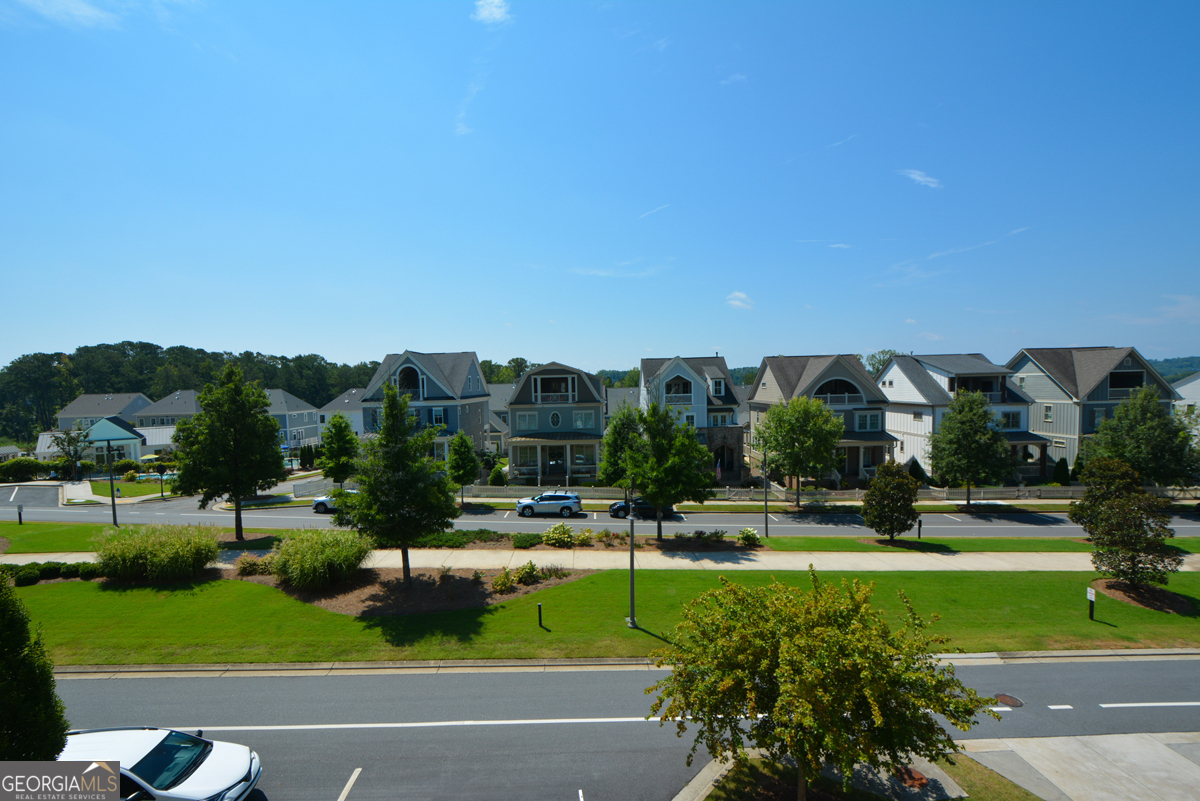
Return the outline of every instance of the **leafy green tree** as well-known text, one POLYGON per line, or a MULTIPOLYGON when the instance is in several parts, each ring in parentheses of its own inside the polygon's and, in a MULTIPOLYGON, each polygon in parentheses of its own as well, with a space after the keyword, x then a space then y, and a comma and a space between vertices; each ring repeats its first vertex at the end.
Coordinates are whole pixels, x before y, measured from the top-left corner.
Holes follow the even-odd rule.
POLYGON ((0 761, 53 761, 66 745, 66 733, 69 728, 64 705, 56 693, 52 662, 46 652, 40 631, 35 636, 31 635, 28 612, 7 579, 0 580, 0 706, 5 714, 0 717, 0 761))
POLYGON ((27 406, 19 402, 4 404, 0 412, 0 436, 19 442, 23 442, 35 438, 34 421, 34 416, 27 406))
POLYGON ((480 466, 471 438, 463 431, 459 431, 450 441, 448 450, 447 469, 450 479, 460 486, 460 504, 465 504, 465 486, 474 482, 479 478, 480 466))
POLYGON ((497 382, 502 368, 502 366, 491 360, 483 360, 479 363, 484 380, 489 384, 497 382))
POLYGON ((516 381, 528 371, 532 367, 526 359, 518 357, 514 357, 507 362, 506 367, 512 374, 512 381, 516 381))
POLYGON ((964 483, 967 490, 967 505, 970 505, 971 487, 1004 480, 1011 472, 1010 449, 997 418, 982 392, 960 391, 951 401, 947 412, 931 437, 931 466, 934 473, 953 483, 964 483))
POLYGON ((1168 527, 1170 501, 1144 493, 1141 478, 1133 468, 1118 459, 1099 457, 1089 460, 1080 475, 1086 487, 1083 499, 1071 503, 1068 514, 1071 521, 1082 527, 1092 541, 1093 549, 1092 560, 1097 572, 1137 586, 1149 583, 1166 584, 1171 573, 1177 572, 1184 558, 1166 544, 1166 540, 1174 537, 1174 531, 1168 527))
POLYGON ((489 486, 507 486, 507 477, 501 465, 497 465, 490 471, 488 482, 489 486))
POLYGON ((356 472, 359 491, 355 493, 336 492, 338 510, 333 518, 338 525, 351 527, 373 538, 377 544, 395 546, 401 548, 404 580, 407 589, 412 587, 409 548, 412 542, 423 535, 444 531, 459 513, 453 501, 452 491, 447 479, 441 476, 429 455, 438 432, 436 427, 424 426, 409 416, 407 397, 400 399, 394 387, 386 384, 382 412, 382 422, 378 434, 364 443, 356 472))
POLYGON ((1103 421, 1094 435, 1085 441, 1085 458, 1102 457, 1117 458, 1127 463, 1144 479, 1158 485, 1173 484, 1183 486, 1200 479, 1200 452, 1187 425, 1177 416, 1171 414, 1161 401, 1156 387, 1145 386, 1116 407, 1113 417, 1103 421))
POLYGON ((176 491, 184 495, 200 495, 199 508, 204 508, 215 499, 227 496, 234 504, 236 540, 243 541, 242 500, 274 486, 286 477, 283 458, 278 441, 278 422, 267 413, 270 403, 266 392, 257 385, 245 382, 240 367, 227 363, 216 383, 205 386, 197 398, 202 410, 191 418, 179 421, 173 438, 177 467, 176 491))
POLYGON ((929 480, 928 476, 917 458, 913 458, 909 465, 908 474, 920 484, 927 484, 929 480))
POLYGON ((894 540, 895 536, 911 530, 916 524, 920 516, 915 507, 919 483, 909 475, 901 465, 892 460, 879 466, 863 498, 863 517, 865 525, 880 535, 894 540))
POLYGON ((503 453, 485 448, 475 452, 482 470, 489 472, 493 470, 496 466, 500 465, 504 457, 503 453))
POLYGON ((1055 464, 1052 478, 1054 483, 1065 486, 1070 483, 1070 469, 1066 457, 1061 457, 1055 464))
POLYGON ((635 367, 630 370, 622 377, 617 386, 621 388, 633 388, 639 386, 641 377, 640 368, 635 367))
POLYGON ((86 429, 81 425, 77 423, 73 429, 53 434, 51 440, 54 447, 69 466, 70 473, 76 481, 80 479, 78 463, 83 461, 85 454, 92 446, 86 435, 86 429))
POLYGON ((886 348, 870 354, 865 358, 865 363, 869 373, 873 376, 877 375, 887 363, 890 358, 902 354, 898 351, 886 348))
POLYGON ((838 465, 837 447, 845 431, 844 418, 832 412, 822 401, 806 397, 796 397, 786 404, 781 402, 769 408, 756 433, 756 447, 762 454, 762 470, 765 475, 776 471, 796 481, 796 504, 800 504, 802 478, 822 478, 838 465))
POLYGON ((601 461, 598 467, 597 483, 603 486, 621 487, 628 490, 626 455, 641 436, 636 408, 628 405, 622 405, 611 415, 603 436, 601 447, 601 461))
POLYGON ((713 758, 744 759, 747 742, 778 760, 791 756, 799 767, 798 798, 806 798, 807 779, 828 762, 839 766, 847 783, 858 762, 877 768, 904 764, 911 753, 933 760, 957 752, 959 747, 934 717, 939 714, 960 730, 968 730, 981 712, 999 718, 987 708, 995 699, 983 698, 955 678, 953 665, 941 666, 933 654, 946 639, 925 634, 926 625, 903 593, 898 593, 906 611, 900 628, 892 629, 883 612, 869 605, 874 585, 842 582, 841 587, 820 582, 810 566, 811 592, 774 582, 768 587, 743 587, 721 578, 721 588, 704 593, 683 608, 682 620, 668 640, 672 646, 654 653, 658 666, 672 665, 672 672, 645 692, 659 694, 651 709, 661 722, 673 721, 681 738, 690 724, 698 728, 687 763, 702 744, 713 758))
POLYGON ((359 453, 359 441, 354 432, 349 417, 337 411, 330 419, 323 432, 323 454, 316 464, 322 471, 324 477, 337 482, 341 488, 345 481, 353 475, 356 460, 359 453))
POLYGON ((656 509, 657 539, 662 540, 662 509, 687 500, 703 504, 714 495, 712 488, 714 474, 711 468, 712 456, 697 438, 695 429, 678 420, 673 412, 657 403, 637 411, 637 421, 641 436, 626 450, 626 478, 639 490, 642 497, 656 509))

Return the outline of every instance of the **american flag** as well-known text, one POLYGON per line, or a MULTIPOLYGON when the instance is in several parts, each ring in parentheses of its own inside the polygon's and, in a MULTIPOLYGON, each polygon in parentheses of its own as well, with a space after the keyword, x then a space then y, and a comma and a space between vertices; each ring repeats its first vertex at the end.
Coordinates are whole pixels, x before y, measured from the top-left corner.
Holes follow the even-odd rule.
POLYGON ((719 459, 716 463, 716 480, 720 481, 722 476, 721 465, 719 459))

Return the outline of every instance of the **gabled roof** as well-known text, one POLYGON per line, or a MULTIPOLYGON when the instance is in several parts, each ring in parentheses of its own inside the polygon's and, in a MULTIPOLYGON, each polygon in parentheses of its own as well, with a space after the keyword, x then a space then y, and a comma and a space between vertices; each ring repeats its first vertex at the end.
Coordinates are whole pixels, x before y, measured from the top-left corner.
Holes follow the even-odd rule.
POLYGON ((677 359, 685 364, 697 375, 707 379, 722 379, 724 383, 724 394, 719 398, 712 395, 711 390, 707 393, 711 405, 737 406, 738 400, 732 389, 735 383, 723 357, 716 356, 712 357, 675 357, 664 359, 641 359, 642 382, 648 385, 649 381, 658 377, 677 359))
POLYGON ((198 399, 198 393, 194 390, 179 390, 136 412, 140 416, 163 416, 193 415, 201 411, 198 399))
POLYGON ((361 411, 362 407, 362 401, 365 396, 365 388, 353 388, 347 390, 320 409, 322 412, 333 413, 340 412, 347 413, 361 411))
POLYGON ((130 393, 84 394, 75 399, 63 409, 56 414, 60 417, 105 417, 122 414, 135 401, 140 398, 145 401, 148 406, 152 401, 142 393, 130 393))
POLYGON ((492 431, 507 435, 510 430, 509 426, 500 418, 496 411, 489 411, 489 422, 492 431))
POLYGON ((921 362, 956 376, 989 375, 1010 375, 1013 371, 1007 368, 993 363, 980 353, 968 354, 917 355, 912 357, 921 362))
POLYGON ((266 392, 270 401, 270 405, 267 412, 272 415, 285 415, 292 412, 316 411, 315 407, 299 398, 281 389, 267 389, 266 392))
POLYGON ((125 441, 138 440, 144 444, 146 438, 130 424, 119 417, 114 415, 98 421, 90 426, 86 431, 86 437, 91 442, 114 441, 125 441))
POLYGON ((408 358, 421 367, 431 379, 444 389, 455 399, 462 399, 461 391, 471 367, 476 361, 476 354, 471 352, 427 353, 406 351, 400 354, 388 354, 383 360, 365 390, 368 395, 374 393, 403 359, 408 358))
POLYGON ((489 392, 489 409, 493 412, 500 412, 506 409, 516 387, 516 383, 505 383, 501 384, 491 384, 488 386, 489 392))
POLYGON ((636 409, 640 403, 640 388, 636 387, 608 387, 606 390, 607 413, 611 415, 617 411, 622 405, 629 405, 636 409))
POLYGON ((864 390, 873 392, 881 397, 887 398, 855 354, 838 355, 765 357, 758 371, 749 400, 755 400, 765 368, 769 368, 779 385, 782 396, 786 400, 803 395, 807 395, 827 369, 839 360, 847 365, 855 376, 862 382, 864 390))
POLYGON ((605 396, 605 388, 602 381, 598 376, 573 367, 556 362, 549 362, 527 371, 515 384, 510 400, 516 397, 521 387, 535 374, 539 374, 548 371, 566 371, 573 372, 579 375, 583 382, 587 384, 594 398, 603 403, 605 396))
POLYGON ((1157 371, 1132 347, 1110 347, 1021 349, 1007 364, 1013 365, 1022 353, 1026 354, 1069 394, 1077 400, 1085 399, 1111 371, 1118 368, 1127 356, 1135 357, 1141 367, 1156 376, 1164 385, 1169 386, 1157 371))
POLYGON ((928 372, 917 360, 919 357, 899 355, 891 357, 891 360, 927 403, 937 406, 946 406, 952 401, 952 397, 928 372))
POLYGON ((1200 371, 1198 371, 1173 383, 1172 386, 1177 389, 1184 387, 1200 379, 1200 371))

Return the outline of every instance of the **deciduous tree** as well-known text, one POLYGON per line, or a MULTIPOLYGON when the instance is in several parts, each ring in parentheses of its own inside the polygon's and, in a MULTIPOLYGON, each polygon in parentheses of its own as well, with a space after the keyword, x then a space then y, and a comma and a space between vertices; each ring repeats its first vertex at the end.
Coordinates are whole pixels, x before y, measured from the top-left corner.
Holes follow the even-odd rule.
POLYGON ((885 348, 870 354, 866 357, 865 363, 868 370, 873 377, 885 366, 890 358, 897 355, 901 355, 899 351, 885 348))
POLYGON ((409 417, 407 398, 400 398, 392 385, 385 385, 381 428, 377 435, 364 443, 356 471, 357 493, 338 491, 335 520, 338 525, 349 526, 372 537, 377 544, 399 547, 402 554, 403 576, 406 587, 412 587, 409 553, 409 545, 423 534, 444 531, 459 513, 453 501, 452 491, 446 478, 440 476, 429 454, 439 429, 431 426, 422 427, 415 417, 409 417))
POLYGON ((713 758, 744 759, 747 744, 766 750, 774 759, 793 758, 799 768, 798 798, 805 799, 807 779, 828 763, 838 766, 847 782, 856 763, 882 768, 903 764, 912 753, 933 760, 958 751, 958 746, 934 717, 939 714, 960 730, 970 729, 980 712, 999 717, 987 708, 995 699, 983 698, 956 679, 952 665, 941 666, 932 654, 946 639, 925 634, 925 623, 902 592, 899 598, 905 609, 899 628, 890 626, 883 612, 869 604, 874 585, 842 582, 841 587, 821 582, 810 566, 811 592, 774 582, 767 587, 744 587, 721 578, 721 588, 704 593, 683 608, 682 620, 670 638, 671 646, 655 653, 659 666, 671 665, 672 672, 645 692, 659 694, 650 714, 675 723, 679 737, 692 725, 697 728, 688 763, 702 744, 713 758))
POLYGON ((601 461, 598 468, 597 482, 601 485, 628 489, 626 462, 627 452, 641 437, 636 408, 629 405, 622 405, 611 415, 603 436, 601 461))
POLYGON ((0 583, 0 706, 4 713, 0 718, 0 761, 53 761, 66 745, 66 733, 69 728, 64 705, 56 693, 52 662, 46 652, 40 631, 35 635, 31 634, 28 612, 5 577, 0 583))
POLYGON ((459 431, 450 441, 448 450, 447 471, 451 480, 460 485, 460 504, 465 503, 465 486, 474 482, 479 478, 480 466, 471 438, 463 431, 459 431))
POLYGON ((199 508, 204 508, 215 499, 227 496, 234 505, 236 540, 243 541, 242 500, 274 486, 287 476, 278 438, 279 423, 267 413, 270 404, 267 394, 255 383, 246 383, 239 367, 227 363, 216 383, 206 385, 197 398, 202 410, 191 418, 179 421, 173 439, 178 470, 175 490, 184 495, 200 495, 199 508))
POLYGON ((1117 458, 1129 465, 1144 479, 1158 485, 1186 485, 1200 478, 1200 451, 1186 422, 1168 411, 1155 387, 1145 386, 1117 406, 1112 417, 1103 421, 1094 435, 1085 441, 1086 458, 1101 457, 1117 458))
POLYGON ((359 452, 359 439, 355 434, 349 418, 340 412, 336 412, 330 419, 323 432, 323 454, 317 461, 317 465, 322 471, 324 477, 337 482, 341 488, 352 475, 359 452))
POLYGON ((51 440, 54 447, 65 462, 69 464, 71 473, 75 480, 80 480, 78 464, 82 461, 91 444, 86 435, 86 429, 81 425, 77 423, 73 429, 52 434, 51 440))
POLYGON ((678 420, 671 411, 656 402, 637 412, 637 422, 641 435, 626 451, 626 479, 636 486, 642 497, 656 508, 657 539, 662 540, 662 509, 686 500, 701 503, 714 496, 712 488, 714 477, 711 454, 698 440, 695 429, 678 420))
POLYGON ((835 414, 821 401, 806 397, 797 397, 786 403, 781 402, 769 408, 756 433, 756 447, 762 454, 762 469, 764 473, 778 472, 796 481, 796 504, 800 504, 801 482, 803 478, 822 478, 835 468, 838 462, 837 448, 845 429, 844 418, 835 414))
POLYGON ((894 540, 895 536, 911 530, 920 517, 915 507, 919 485, 899 463, 890 461, 879 466, 863 498, 863 517, 865 525, 880 535, 894 540))
POLYGON ((947 412, 931 437, 931 467, 935 474, 951 482, 963 482, 967 490, 967 505, 970 506, 971 488, 985 483, 1002 480, 1012 472, 1010 449, 994 412, 982 392, 960 391, 951 402, 947 412))

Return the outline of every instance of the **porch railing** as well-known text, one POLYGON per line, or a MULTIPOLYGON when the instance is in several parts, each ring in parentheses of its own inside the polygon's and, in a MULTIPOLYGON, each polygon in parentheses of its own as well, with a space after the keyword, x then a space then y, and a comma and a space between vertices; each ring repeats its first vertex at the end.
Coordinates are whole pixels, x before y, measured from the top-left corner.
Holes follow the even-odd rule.
POLYGON ((573 403, 575 400, 571 393, 541 393, 535 398, 535 402, 539 403, 554 404, 558 404, 573 403))
POLYGON ((667 405, 689 405, 692 401, 692 396, 689 394, 670 394, 665 396, 667 405))
POLYGON ((1115 389, 1111 388, 1108 391, 1108 396, 1109 400, 1127 399, 1130 398, 1137 388, 1119 388, 1115 389))
POLYGON ((814 396, 816 400, 820 400, 827 405, 843 405, 860 404, 864 402, 864 396, 861 394, 832 394, 830 395, 820 395, 814 396))

